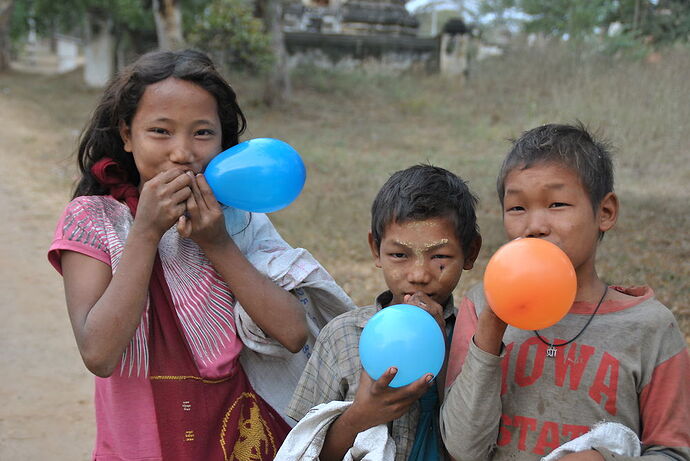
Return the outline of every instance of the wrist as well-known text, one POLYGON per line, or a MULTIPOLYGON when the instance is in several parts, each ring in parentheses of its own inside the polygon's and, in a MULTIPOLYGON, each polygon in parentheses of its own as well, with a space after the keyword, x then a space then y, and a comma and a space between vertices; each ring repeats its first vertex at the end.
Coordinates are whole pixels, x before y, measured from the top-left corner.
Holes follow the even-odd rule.
POLYGON ((374 426, 365 424, 362 417, 357 410, 354 402, 338 417, 336 421, 339 430, 348 432, 355 435, 368 429, 374 426))
POLYGON ((138 224, 136 219, 133 224, 132 229, 128 237, 128 240, 134 240, 141 243, 157 247, 165 231, 161 232, 156 229, 138 224))
POLYGON ((476 331, 474 337, 474 341, 477 347, 489 353, 496 355, 500 354, 503 336, 508 325, 503 321, 488 307, 480 314, 476 331))
POLYGON ((214 257, 217 255, 223 255, 223 257, 234 256, 233 253, 241 254, 241 252, 231 237, 226 234, 225 238, 223 238, 211 241, 197 242, 199 246, 207 257, 213 262, 214 257))

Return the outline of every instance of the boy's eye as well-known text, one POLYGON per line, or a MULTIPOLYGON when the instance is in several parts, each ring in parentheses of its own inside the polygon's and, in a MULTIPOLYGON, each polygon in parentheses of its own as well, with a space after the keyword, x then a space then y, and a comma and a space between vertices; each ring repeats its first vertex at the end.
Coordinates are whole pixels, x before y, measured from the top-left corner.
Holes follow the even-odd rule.
POLYGON ((568 206, 568 204, 563 202, 555 202, 551 204, 550 207, 551 208, 563 207, 568 206))
POLYGON ((406 255, 403 253, 390 253, 389 256, 396 259, 404 258, 406 255))
POLYGON ((506 212, 523 211, 524 211, 524 207, 517 205, 519 206, 516 206, 510 207, 506 209, 506 212))
POLYGON ((451 256, 449 255, 442 254, 432 255, 432 259, 444 259, 451 258, 451 256))

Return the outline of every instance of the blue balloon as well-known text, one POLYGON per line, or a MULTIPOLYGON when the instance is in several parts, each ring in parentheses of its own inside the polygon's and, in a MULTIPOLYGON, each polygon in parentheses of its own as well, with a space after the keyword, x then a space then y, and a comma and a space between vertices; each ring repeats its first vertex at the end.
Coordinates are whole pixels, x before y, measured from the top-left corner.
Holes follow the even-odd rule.
POLYGON ((212 159, 206 168, 204 174, 216 198, 220 203, 246 211, 264 213, 280 210, 294 201, 300 193, 306 180, 306 171, 303 161, 295 149, 285 142, 270 138, 256 138, 236 145, 222 152, 212 159))
POLYGON ((398 367, 398 372, 390 384, 391 387, 400 387, 411 383, 428 373, 436 376, 442 367, 445 355, 445 343, 444 336, 437 322, 428 312, 416 306, 404 304, 388 306, 375 314, 365 325, 359 341, 359 352, 362 365, 368 374, 376 380, 392 366, 398 367))

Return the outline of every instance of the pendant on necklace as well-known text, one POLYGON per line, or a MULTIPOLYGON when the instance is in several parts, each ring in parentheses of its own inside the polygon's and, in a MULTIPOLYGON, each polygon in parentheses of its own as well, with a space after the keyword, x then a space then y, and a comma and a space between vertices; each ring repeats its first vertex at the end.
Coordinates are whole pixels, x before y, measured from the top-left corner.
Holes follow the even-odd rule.
POLYGON ((546 352, 546 356, 549 357, 555 357, 557 352, 557 350, 552 343, 547 349, 546 352))

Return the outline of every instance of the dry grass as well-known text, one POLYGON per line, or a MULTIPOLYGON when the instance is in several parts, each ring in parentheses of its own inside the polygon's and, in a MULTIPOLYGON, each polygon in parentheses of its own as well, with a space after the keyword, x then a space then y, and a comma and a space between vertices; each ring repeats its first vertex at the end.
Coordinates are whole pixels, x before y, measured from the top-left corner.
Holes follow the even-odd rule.
MULTIPOLYGON (((608 234, 600 248, 599 271, 608 281, 620 284, 650 284, 660 299, 674 311, 687 337, 690 333, 690 239, 688 235, 690 210, 690 143, 686 134, 690 131, 690 53, 687 48, 664 53, 660 63, 652 64, 589 57, 577 59, 561 49, 514 51, 504 58, 482 62, 467 82, 435 76, 378 77, 361 73, 336 74, 310 69, 297 72, 293 77, 294 93, 292 102, 284 107, 268 109, 258 104, 261 86, 250 76, 230 75, 250 123, 245 138, 268 136, 287 140, 301 152, 309 169, 306 190, 294 204, 271 217, 285 238, 294 245, 309 248, 359 304, 369 303, 384 285, 370 261, 366 240, 371 199, 390 173, 415 163, 428 162, 451 169, 467 179, 480 198, 480 223, 485 244, 475 269, 463 275, 460 291, 479 280, 487 259, 504 240, 494 186, 496 171, 509 145, 505 140, 541 123, 581 120, 600 129, 616 145, 617 189, 622 201, 622 215, 616 230, 608 234)), ((82 127, 98 94, 81 86, 78 74, 60 77, 30 76, 16 73, 0 77, 1 100, 33 107, 45 117, 38 123, 28 123, 20 135, 28 153, 21 162, 51 163, 51 173, 43 177, 45 191, 58 187, 65 195, 73 174, 72 165, 64 159, 75 147, 75 131, 82 127), (51 146, 41 143, 42 130, 51 130, 51 146)))

